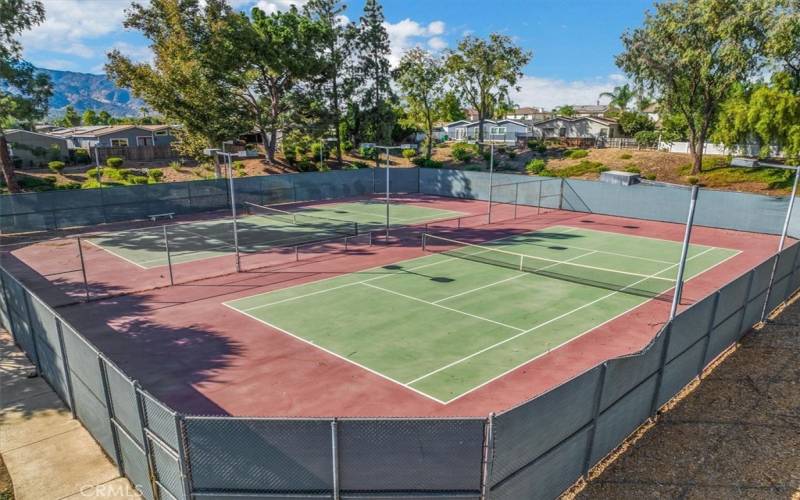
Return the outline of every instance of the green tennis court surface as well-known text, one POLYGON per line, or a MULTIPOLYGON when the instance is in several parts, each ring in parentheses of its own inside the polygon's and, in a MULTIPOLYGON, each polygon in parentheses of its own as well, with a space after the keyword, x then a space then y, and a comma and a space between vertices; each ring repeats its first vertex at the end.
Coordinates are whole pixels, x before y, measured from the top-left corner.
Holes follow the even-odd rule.
MULTIPOLYGON (((353 235, 384 227, 386 219, 386 204, 375 199, 355 202, 328 204, 305 207, 289 212, 268 211, 266 206, 254 211, 248 210, 237 220, 238 236, 240 251, 246 253, 258 252, 274 247, 288 247, 353 235)), ((233 225, 230 218, 215 220, 168 224, 167 234, 172 262, 177 264, 226 255, 234 251, 233 225)), ((147 268, 167 265, 165 238, 163 225, 151 228, 130 230, 109 233, 86 239, 96 246, 140 267, 147 268)), ((395 227, 416 224, 466 215, 458 212, 408 204, 392 203, 390 207, 390 226, 395 227)))
MULTIPOLYGON (((426 242, 430 255, 377 268, 228 302, 227 306, 438 401, 444 404, 632 309, 672 288, 680 253, 680 243, 669 241, 560 226, 473 246, 429 236, 426 242)), ((739 253, 729 249, 692 245, 687 263, 687 280, 739 253)), ((657 300, 670 300, 662 294, 657 300)))

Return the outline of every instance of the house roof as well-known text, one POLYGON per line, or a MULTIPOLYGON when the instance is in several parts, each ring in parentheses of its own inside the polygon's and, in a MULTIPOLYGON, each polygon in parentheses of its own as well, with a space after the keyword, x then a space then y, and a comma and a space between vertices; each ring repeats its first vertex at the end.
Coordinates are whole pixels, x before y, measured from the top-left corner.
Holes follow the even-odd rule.
POLYGON ((608 105, 573 105, 571 106, 576 113, 604 113, 608 111, 609 107, 608 105))
POLYGON ((514 111, 508 114, 534 114, 549 113, 544 108, 538 107, 519 107, 514 111))
MULTIPOLYGON (((522 126, 524 127, 527 126, 526 124, 516 120, 507 119, 495 120, 488 120, 484 120, 484 124, 492 124, 496 125, 506 123, 510 123, 522 126)), ((466 126, 472 126, 477 125, 481 122, 477 121, 459 120, 454 122, 447 124, 448 127, 462 123, 466 126)))
POLYGON ((539 126, 545 123, 557 120, 560 120, 570 122, 574 122, 581 121, 585 120, 592 121, 608 126, 617 124, 617 122, 609 119, 592 117, 588 116, 574 117, 567 117, 558 115, 558 116, 537 122, 533 125, 539 126))
POLYGON ((100 125, 98 126, 85 126, 69 128, 52 132, 52 134, 61 137, 99 137, 132 129, 141 129, 154 132, 168 129, 172 127, 168 125, 100 125))
POLYGON ((35 132, 27 130, 21 129, 10 129, 5 131, 5 135, 8 136, 19 133, 25 134, 29 134, 48 138, 52 139, 56 139, 63 140, 62 137, 55 136, 52 134, 39 132, 35 132))

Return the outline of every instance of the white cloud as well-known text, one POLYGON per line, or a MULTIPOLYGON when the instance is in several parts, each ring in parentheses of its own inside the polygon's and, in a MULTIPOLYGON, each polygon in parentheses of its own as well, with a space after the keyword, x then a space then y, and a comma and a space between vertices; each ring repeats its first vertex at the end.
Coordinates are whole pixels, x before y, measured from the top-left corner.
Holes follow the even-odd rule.
POLYGON ((435 51, 440 51, 447 47, 448 45, 446 41, 440 37, 433 37, 428 40, 428 46, 435 51))
POLYGON ((87 45, 85 41, 101 37, 118 30, 124 17, 124 9, 130 5, 130 0, 44 0, 46 15, 45 21, 33 29, 22 34, 21 41, 26 50, 35 49, 71 55, 83 58, 90 58, 96 55, 97 51, 87 45))
POLYGON ((76 67, 73 61, 66 60, 62 59, 44 59, 46 60, 37 61, 40 67, 56 70, 72 71, 76 69, 76 67))
POLYGON ((308 0, 260 0, 255 4, 268 15, 276 12, 289 10, 290 6, 302 7, 308 0))
POLYGON ((139 62, 152 63, 153 61, 154 55, 151 49, 146 46, 135 45, 125 42, 120 41, 113 44, 112 48, 117 49, 123 54, 135 62, 139 62))
POLYGON ((592 79, 567 81, 567 80, 544 78, 527 75, 523 77, 519 83, 520 91, 512 93, 512 101, 521 106, 539 106, 550 109, 567 104, 596 104, 600 93, 610 91, 616 86, 620 85, 626 81, 624 75, 613 74, 592 79))
POLYGON ((390 64, 394 67, 398 64, 404 52, 413 47, 418 45, 422 45, 427 41, 429 47, 435 50, 440 50, 447 45, 445 41, 437 36, 444 33, 446 25, 443 21, 434 21, 425 26, 422 25, 416 21, 407 18, 395 23, 384 22, 384 24, 390 39, 391 53, 389 57, 390 64))

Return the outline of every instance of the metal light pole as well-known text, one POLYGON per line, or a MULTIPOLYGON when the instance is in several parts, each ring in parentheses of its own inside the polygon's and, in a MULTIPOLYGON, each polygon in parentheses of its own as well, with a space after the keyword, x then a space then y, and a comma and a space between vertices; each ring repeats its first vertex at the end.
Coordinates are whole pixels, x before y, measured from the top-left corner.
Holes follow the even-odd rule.
POLYGON ((386 175, 385 179, 386 193, 385 195, 386 209, 385 234, 386 242, 388 242, 390 226, 390 165, 389 158, 390 150, 397 149, 403 149, 398 146, 382 146, 376 145, 375 148, 385 150, 386 154, 386 175))
POLYGON ((223 156, 226 161, 227 172, 231 204, 231 210, 233 226, 234 245, 235 255, 235 264, 236 272, 241 272, 239 244, 238 243, 238 230, 235 191, 233 175, 232 157, 247 157, 246 152, 230 153, 224 152, 217 149, 205 149, 203 153, 207 156, 215 156, 213 157, 223 156))
POLYGON ((676 281, 674 294, 669 317, 670 321, 674 319, 677 313, 677 309, 680 303, 683 290, 684 280, 685 266, 688 254, 689 247, 698 194, 699 190, 698 186, 692 186, 690 204, 685 231, 676 281))

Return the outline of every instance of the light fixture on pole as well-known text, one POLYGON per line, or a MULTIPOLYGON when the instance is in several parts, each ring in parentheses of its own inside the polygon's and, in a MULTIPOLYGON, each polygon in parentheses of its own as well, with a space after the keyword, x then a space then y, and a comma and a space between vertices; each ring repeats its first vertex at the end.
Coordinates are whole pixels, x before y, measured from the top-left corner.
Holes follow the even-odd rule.
POLYGON ((386 203, 386 210, 385 233, 386 242, 388 243, 390 223, 390 169, 389 156, 391 150, 402 149, 400 146, 388 146, 374 145, 375 149, 382 149, 386 151, 386 193, 385 197, 386 203))
POLYGON ((779 241, 776 257, 774 261, 761 317, 762 322, 766 319, 768 305, 776 274, 779 257, 784 248, 789 226, 798 189, 798 181, 800 178, 800 165, 786 165, 777 163, 767 162, 749 158, 737 157, 732 159, 730 164, 732 167, 747 168, 759 168, 764 167, 775 168, 794 171, 794 178, 793 185, 779 241))

